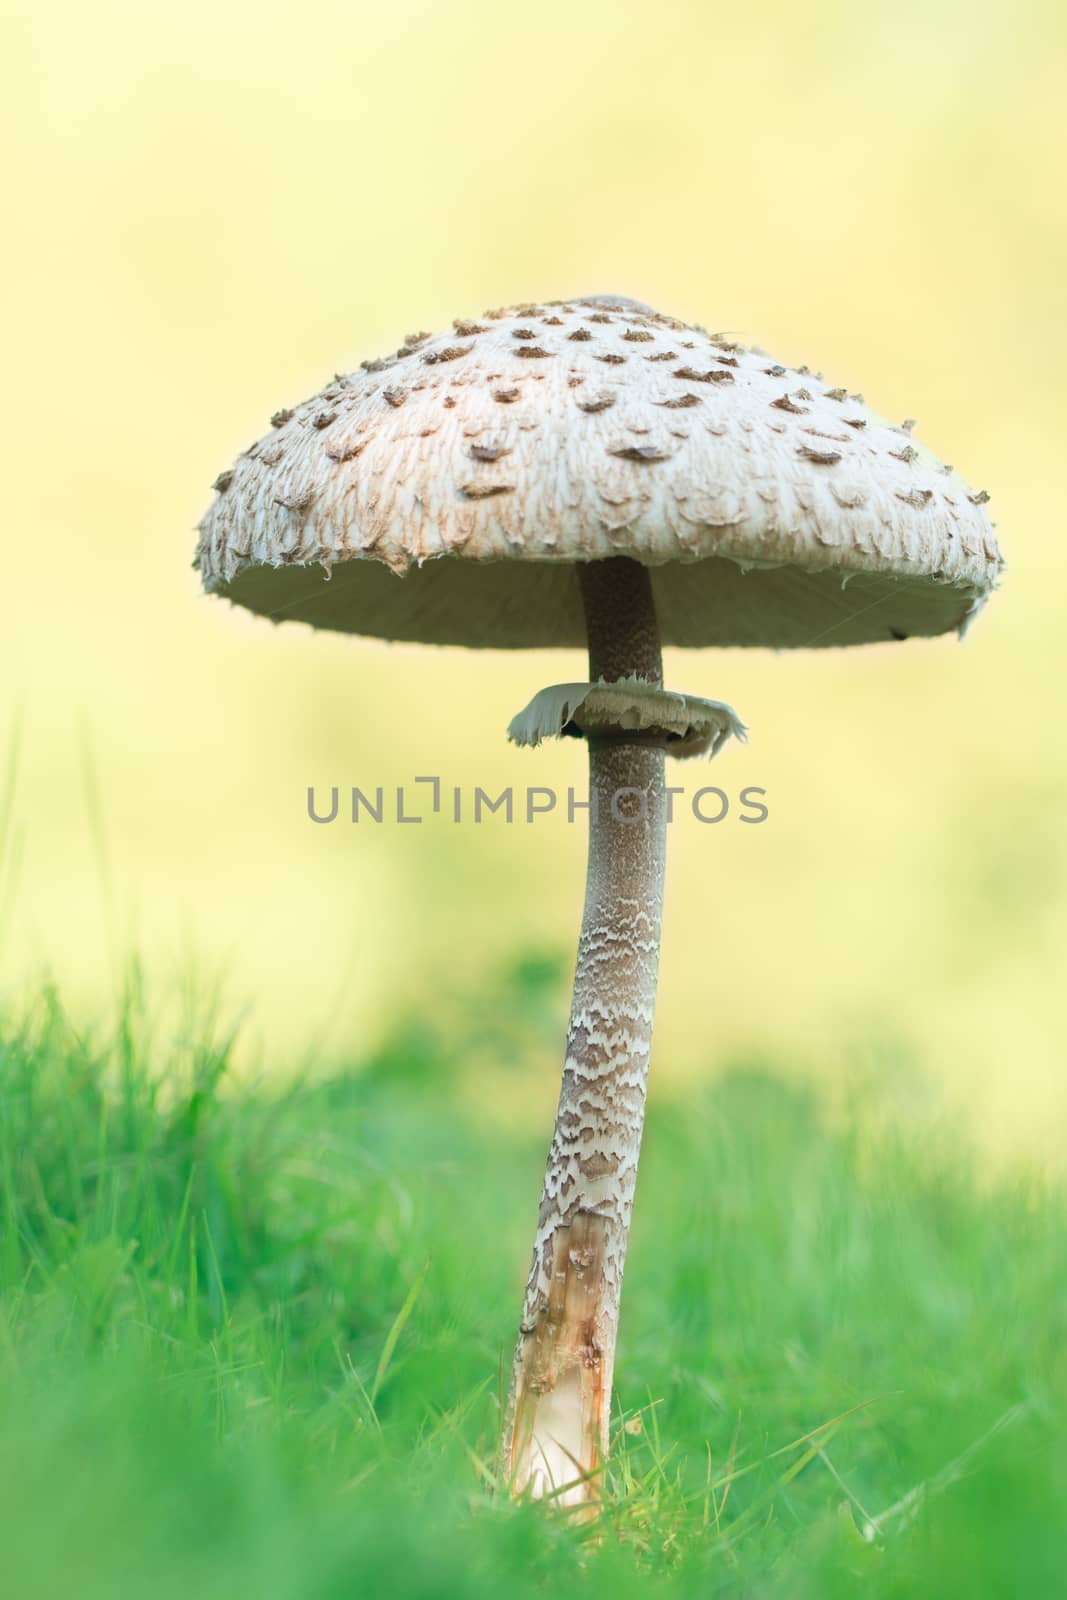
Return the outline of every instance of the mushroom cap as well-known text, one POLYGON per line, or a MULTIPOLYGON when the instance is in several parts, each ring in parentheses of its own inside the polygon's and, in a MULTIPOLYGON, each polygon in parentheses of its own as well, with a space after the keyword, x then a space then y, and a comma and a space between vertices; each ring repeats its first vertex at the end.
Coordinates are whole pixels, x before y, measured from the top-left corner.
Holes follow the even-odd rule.
POLYGON ((275 414, 272 429, 216 480, 217 497, 201 523, 197 560, 205 589, 272 619, 397 640, 496 648, 581 646, 587 636, 574 564, 625 555, 649 567, 663 643, 678 646, 831 646, 962 631, 995 586, 1002 562, 983 501, 956 473, 840 387, 628 299, 601 296, 497 310, 438 335, 412 334, 396 354, 335 379, 317 397, 275 414))

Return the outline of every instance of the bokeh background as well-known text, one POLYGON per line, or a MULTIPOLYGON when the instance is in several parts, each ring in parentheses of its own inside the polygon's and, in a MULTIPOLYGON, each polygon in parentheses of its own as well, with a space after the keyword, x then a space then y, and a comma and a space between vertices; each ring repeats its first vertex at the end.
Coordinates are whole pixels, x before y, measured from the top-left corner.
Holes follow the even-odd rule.
MULTIPOLYGON (((579 656, 442 653, 276 629, 200 596, 189 559, 212 479, 279 408, 419 329, 515 300, 620 291, 825 371, 892 418, 919 417, 917 435, 989 493, 1010 570, 970 638, 828 654, 672 653, 670 685, 732 702, 752 728, 750 745, 723 754, 705 781, 768 790, 767 824, 673 827, 655 1070, 664 1097, 740 1059, 850 1088, 879 1080, 902 1115, 967 1117, 991 1153, 1061 1159, 1067 963, 1062 489, 1067 228, 1063 21, 1051 0, 719 3, 715 0, 544 0, 534 8, 470 0, 134 3, 7 3, 3 23, 4 274, 2 724, 6 744, 0 1001, 51 972, 77 1007, 100 1004, 132 948, 161 992, 178 979, 220 984, 255 1061, 276 1070, 365 1048, 405 1014, 436 1015, 507 992, 507 972, 532 954, 557 973, 560 1023, 583 886, 583 831, 556 817, 533 826, 314 827, 305 817, 306 786, 394 784, 431 771, 451 784, 582 784, 579 746, 513 751, 502 737, 510 716, 542 684, 584 675, 579 656)), ((536 1075, 505 1060, 484 1067, 484 1094, 503 1115, 549 1116, 559 1052, 547 1043, 536 1075)))

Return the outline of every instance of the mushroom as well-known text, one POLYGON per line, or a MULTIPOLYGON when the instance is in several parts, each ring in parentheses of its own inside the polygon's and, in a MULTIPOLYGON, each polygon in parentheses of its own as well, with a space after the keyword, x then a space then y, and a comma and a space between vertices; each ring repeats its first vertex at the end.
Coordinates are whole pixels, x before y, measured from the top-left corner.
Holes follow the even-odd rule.
POLYGON ((588 647, 589 680, 542 690, 508 730, 520 745, 561 733, 587 739, 590 777, 588 877, 563 1078, 515 1355, 501 1460, 513 1489, 575 1505, 595 1501, 606 1452, 619 1302, 641 1136, 656 989, 665 846, 665 756, 712 755, 743 727, 728 705, 664 690, 660 646, 828 647, 964 631, 994 587, 1002 564, 984 501, 927 451, 843 389, 623 297, 598 296, 497 310, 438 335, 413 334, 395 354, 335 380, 313 399, 274 414, 271 431, 216 480, 217 497, 201 523, 197 562, 205 589, 267 617, 389 639, 485 648, 588 647))

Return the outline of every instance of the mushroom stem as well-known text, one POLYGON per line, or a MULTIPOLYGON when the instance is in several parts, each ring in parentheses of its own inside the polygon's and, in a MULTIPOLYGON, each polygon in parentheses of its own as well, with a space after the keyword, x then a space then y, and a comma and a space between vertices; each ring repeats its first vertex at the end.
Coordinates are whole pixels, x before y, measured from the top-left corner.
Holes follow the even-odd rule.
MULTIPOLYGON (((590 796, 587 884, 560 1098, 547 1167, 514 1364, 503 1446, 504 1469, 514 1491, 574 1505, 598 1500, 598 1471, 607 1455, 613 1368, 621 1286, 641 1139, 658 967, 665 845, 664 735, 622 730, 589 740, 590 796)), ((579 567, 593 681, 635 678, 662 685, 660 645, 648 571, 630 558, 615 558, 579 567)))

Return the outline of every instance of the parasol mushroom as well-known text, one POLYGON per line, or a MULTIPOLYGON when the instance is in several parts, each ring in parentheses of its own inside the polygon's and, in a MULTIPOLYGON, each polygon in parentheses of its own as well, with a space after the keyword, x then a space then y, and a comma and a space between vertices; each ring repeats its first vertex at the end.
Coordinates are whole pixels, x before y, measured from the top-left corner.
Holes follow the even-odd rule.
POLYGON ((606 1456, 620 1290, 641 1137, 657 975, 665 845, 664 756, 711 754, 744 729, 728 705, 664 690, 660 646, 828 647, 964 631, 995 585, 1002 564, 982 494, 846 390, 623 297, 598 296, 497 310, 438 335, 412 334, 395 354, 333 381, 317 397, 273 415, 272 428, 216 480, 217 497, 201 523, 197 562, 205 588, 266 617, 389 639, 485 648, 588 647, 589 680, 546 688, 511 722, 510 737, 526 746, 560 733, 587 739, 590 775, 588 876, 563 1079, 520 1326, 501 1456, 512 1488, 574 1504, 597 1499, 597 1474, 606 1456))

